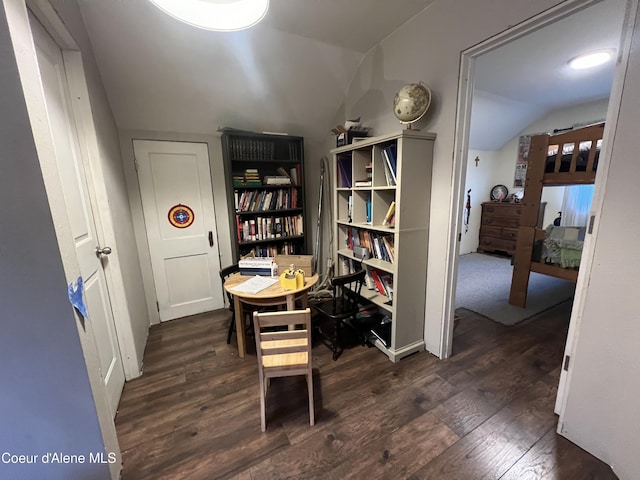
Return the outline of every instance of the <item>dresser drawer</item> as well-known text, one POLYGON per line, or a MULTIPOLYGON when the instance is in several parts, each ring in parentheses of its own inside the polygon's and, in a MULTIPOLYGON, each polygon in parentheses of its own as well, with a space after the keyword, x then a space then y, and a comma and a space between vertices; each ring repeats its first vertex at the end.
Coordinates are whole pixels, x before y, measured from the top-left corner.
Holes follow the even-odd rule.
POLYGON ((494 203, 483 203, 482 206, 483 211, 483 215, 497 215, 503 217, 519 217, 522 212, 522 205, 518 204, 510 203, 500 203, 496 202, 494 203))
POLYGON ((482 252, 487 251, 493 252, 498 251, 503 251, 509 254, 514 254, 516 246, 516 239, 511 240, 494 237, 486 237, 481 237, 480 240, 478 250, 482 252))
POLYGON ((517 240, 518 228, 510 228, 491 226, 485 226, 483 225, 480 230, 480 238, 489 237, 500 238, 506 240, 511 240, 515 242, 517 240))
POLYGON ((500 227, 517 228, 519 225, 519 221, 520 217, 511 215, 507 216, 500 216, 496 214, 483 214, 481 221, 481 227, 500 227))

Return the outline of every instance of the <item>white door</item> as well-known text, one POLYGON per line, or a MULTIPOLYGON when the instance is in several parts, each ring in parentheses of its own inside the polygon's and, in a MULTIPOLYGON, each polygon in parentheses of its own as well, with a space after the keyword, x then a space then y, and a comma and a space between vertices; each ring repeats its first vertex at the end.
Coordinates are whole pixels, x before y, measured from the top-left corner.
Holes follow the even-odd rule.
POLYGON ((61 50, 36 19, 30 18, 37 54, 50 131, 55 151, 57 167, 64 192, 64 199, 79 266, 84 285, 84 300, 88 313, 88 318, 83 321, 90 324, 88 329, 93 333, 98 353, 101 373, 109 400, 112 414, 115 415, 125 380, 121 354, 118 343, 111 305, 100 255, 95 251, 100 244, 97 234, 96 221, 91 206, 89 186, 79 144, 78 134, 72 114, 67 80, 61 50))
POLYGON ((181 142, 133 140, 146 230, 157 297, 160 320, 165 321, 224 307, 221 282, 219 276, 220 264, 207 144, 181 142))

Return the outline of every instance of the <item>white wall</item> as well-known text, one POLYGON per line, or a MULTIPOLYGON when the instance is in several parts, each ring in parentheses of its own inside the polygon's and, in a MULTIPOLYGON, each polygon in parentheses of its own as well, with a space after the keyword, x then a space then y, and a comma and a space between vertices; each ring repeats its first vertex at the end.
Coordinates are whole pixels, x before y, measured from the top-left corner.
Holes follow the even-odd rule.
POLYGON ((465 203, 463 207, 466 207, 466 199, 467 191, 471 188, 471 209, 469 222, 467 232, 463 227, 459 249, 459 254, 464 254, 476 252, 479 244, 479 232, 481 220, 482 204, 484 202, 490 201, 490 191, 493 186, 500 183, 508 185, 498 180, 502 177, 502 166, 498 161, 497 153, 492 151, 469 150, 467 157, 467 170, 466 179, 464 187, 465 203), (476 165, 475 159, 477 156, 480 159, 476 165))

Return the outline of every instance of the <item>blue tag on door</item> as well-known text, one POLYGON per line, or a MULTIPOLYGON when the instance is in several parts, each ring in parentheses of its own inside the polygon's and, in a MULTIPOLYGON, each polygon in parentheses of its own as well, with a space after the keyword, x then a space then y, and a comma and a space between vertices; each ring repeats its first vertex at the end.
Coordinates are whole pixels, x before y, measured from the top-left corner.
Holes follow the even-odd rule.
POLYGON ((76 282, 69 283, 68 289, 68 293, 69 301, 73 306, 84 318, 88 318, 86 307, 83 301, 83 290, 84 292, 82 276, 77 278, 76 282))

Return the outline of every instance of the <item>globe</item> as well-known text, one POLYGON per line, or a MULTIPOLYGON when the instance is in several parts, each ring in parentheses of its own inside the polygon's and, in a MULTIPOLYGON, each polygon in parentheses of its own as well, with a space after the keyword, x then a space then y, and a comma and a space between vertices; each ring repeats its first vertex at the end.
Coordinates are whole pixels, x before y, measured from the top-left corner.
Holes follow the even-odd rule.
POLYGON ((429 108, 431 101, 431 91, 427 86, 421 83, 412 83, 403 86, 396 94, 394 98, 393 107, 394 114, 402 124, 408 124, 411 129, 411 124, 422 118, 429 108))

